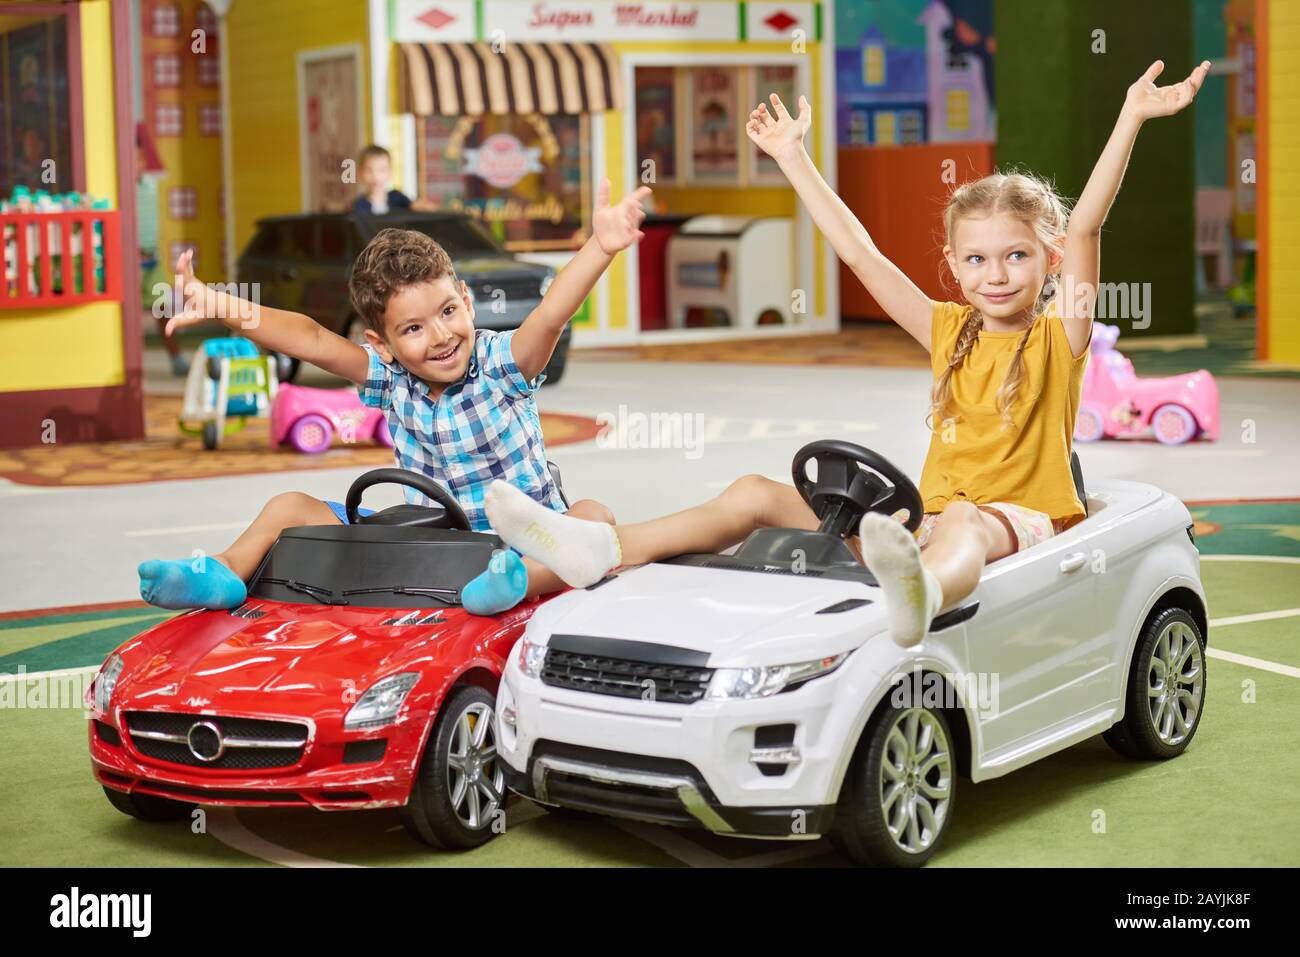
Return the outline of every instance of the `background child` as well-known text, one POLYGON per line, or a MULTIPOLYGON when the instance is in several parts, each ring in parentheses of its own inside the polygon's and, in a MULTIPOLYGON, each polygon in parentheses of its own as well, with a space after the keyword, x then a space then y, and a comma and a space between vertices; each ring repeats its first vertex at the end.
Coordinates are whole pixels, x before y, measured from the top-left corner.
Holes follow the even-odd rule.
POLYGON ((420 199, 413 201, 399 190, 390 188, 392 179, 391 168, 391 155, 387 149, 371 143, 362 149, 358 162, 358 179, 363 188, 362 194, 354 201, 353 212, 379 215, 394 210, 413 208, 419 210, 433 209, 432 204, 420 199))
MULTIPOLYGON (((1085 517, 1070 472, 1071 440, 1088 352, 1099 271, 1100 231, 1118 190, 1136 136, 1144 120, 1177 112, 1191 103, 1209 68, 1207 60, 1178 85, 1155 87, 1164 63, 1157 61, 1128 91, 1119 120, 1071 216, 1048 184, 1026 175, 994 175, 961 187, 951 195, 944 216, 947 240, 943 253, 967 303, 933 302, 876 247, 866 230, 821 176, 802 145, 811 121, 811 108, 802 96, 797 119, 772 95, 773 114, 762 103, 750 114, 748 137, 778 162, 822 232, 886 312, 932 354, 931 440, 920 487, 926 513, 915 538, 898 522, 876 512, 864 515, 860 532, 861 555, 884 591, 892 636, 905 647, 920 642, 936 612, 973 592, 985 564, 1047 539, 1085 517)), ((545 513, 501 482, 492 484, 485 501, 489 517, 504 541, 546 564, 573 586, 590 584, 621 563, 638 564, 684 552, 717 550, 738 542, 757 526, 816 528, 816 519, 792 487, 751 475, 706 505, 641 525, 609 527, 545 513)))
MULTIPOLYGON (((482 503, 487 482, 503 475, 525 495, 551 509, 565 508, 549 471, 534 394, 565 326, 617 253, 641 238, 642 198, 651 194, 645 186, 611 207, 607 179, 598 190, 592 237, 557 276, 542 301, 517 330, 502 333, 473 328, 474 306, 467 286, 456 278, 450 258, 432 239, 416 231, 383 229, 359 255, 350 280, 351 301, 368 326, 364 348, 325 329, 305 315, 250 304, 206 287, 195 278, 188 252, 177 263, 187 301, 168 327, 191 325, 216 316, 266 349, 291 355, 359 384, 363 403, 385 410, 399 466, 427 474, 447 487, 466 513, 475 531, 491 531, 482 503)), ((139 567, 141 595, 149 602, 167 608, 234 608, 245 599, 245 582, 285 527, 346 522, 344 508, 297 492, 276 496, 233 545, 210 561, 147 561, 139 567)), ((524 598, 564 587, 553 573, 508 553, 465 587, 462 600, 469 611, 486 615, 512 606, 524 598)), ((606 507, 585 500, 569 509, 574 516, 612 522, 606 507)), ((424 504, 423 495, 408 489, 406 500, 424 504)))

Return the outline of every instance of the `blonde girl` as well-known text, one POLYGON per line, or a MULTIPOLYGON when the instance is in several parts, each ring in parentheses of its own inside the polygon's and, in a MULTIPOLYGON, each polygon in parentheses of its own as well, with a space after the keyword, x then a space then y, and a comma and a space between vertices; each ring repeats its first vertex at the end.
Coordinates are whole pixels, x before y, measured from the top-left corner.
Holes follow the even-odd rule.
MULTIPOLYGON (((1071 440, 1087 358, 1099 272, 1101 228, 1118 191, 1136 136, 1145 120, 1175 113, 1191 103, 1210 66, 1204 61, 1181 84, 1155 86, 1164 64, 1157 60, 1129 90, 1115 127, 1071 215, 1062 199, 1042 180, 1022 173, 994 174, 954 190, 944 211, 945 259, 965 303, 933 301, 879 250, 864 227, 824 180, 803 147, 812 112, 804 97, 794 118, 776 95, 750 113, 748 137, 778 162, 821 231, 882 308, 931 354, 930 424, 932 437, 920 484, 925 514, 914 538, 899 522, 878 513, 866 513, 860 527, 860 555, 884 590, 892 636, 905 647, 920 641, 936 613, 972 593, 985 565, 1056 535, 1085 517, 1070 471, 1071 440)), ((578 520, 545 509, 502 482, 489 487, 484 505, 493 526, 508 544, 548 566, 573 586, 590 584, 621 564, 635 565, 689 551, 714 551, 739 542, 756 527, 817 528, 817 519, 792 487, 750 475, 704 505, 640 525, 614 526, 578 520)))

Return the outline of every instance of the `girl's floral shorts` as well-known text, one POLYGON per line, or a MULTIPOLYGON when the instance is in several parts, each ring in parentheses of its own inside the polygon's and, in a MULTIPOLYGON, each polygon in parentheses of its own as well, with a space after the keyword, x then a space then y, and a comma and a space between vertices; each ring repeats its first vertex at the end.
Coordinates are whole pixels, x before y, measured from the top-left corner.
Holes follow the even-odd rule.
MULTIPOLYGON (((1054 520, 1044 513, 1011 503, 996 502, 977 506, 981 510, 993 515, 1002 521, 1017 544, 1017 551, 1022 551, 1050 538, 1064 528, 1064 519, 1054 520)), ((926 546, 935 525, 940 517, 940 513, 925 513, 915 535, 918 544, 922 549, 926 546)))

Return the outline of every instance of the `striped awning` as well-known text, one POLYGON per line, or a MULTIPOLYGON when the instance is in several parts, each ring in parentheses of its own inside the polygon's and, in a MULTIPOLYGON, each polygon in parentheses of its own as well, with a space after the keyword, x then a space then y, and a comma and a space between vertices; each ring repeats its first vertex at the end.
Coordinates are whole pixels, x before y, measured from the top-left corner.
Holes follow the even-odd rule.
POLYGON ((622 109, 622 85, 617 56, 605 43, 541 43, 506 43, 499 54, 487 43, 397 43, 399 71, 399 112, 427 115, 455 116, 491 114, 577 114, 622 109))

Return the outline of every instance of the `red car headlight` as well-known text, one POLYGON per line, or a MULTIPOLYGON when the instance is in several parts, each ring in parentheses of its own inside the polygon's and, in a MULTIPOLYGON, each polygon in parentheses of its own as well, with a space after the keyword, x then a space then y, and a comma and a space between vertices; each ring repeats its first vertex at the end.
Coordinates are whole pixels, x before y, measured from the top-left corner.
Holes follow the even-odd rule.
POLYGON ((389 676, 375 683, 356 702, 346 716, 343 728, 347 731, 365 730, 382 726, 394 721, 406 697, 419 679, 419 673, 407 672, 389 676))

